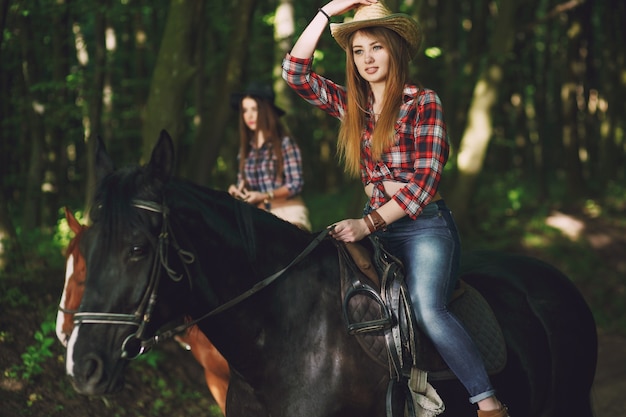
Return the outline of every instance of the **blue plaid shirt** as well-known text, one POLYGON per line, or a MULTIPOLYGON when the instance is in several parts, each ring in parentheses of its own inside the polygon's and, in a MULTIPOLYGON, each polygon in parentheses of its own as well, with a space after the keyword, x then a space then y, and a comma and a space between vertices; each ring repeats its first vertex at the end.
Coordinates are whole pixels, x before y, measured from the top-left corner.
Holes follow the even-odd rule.
MULTIPOLYGON (((302 162, 300 149, 292 138, 285 136, 281 142, 281 148, 283 155, 283 174, 282 178, 276 178, 277 166, 277 159, 275 155, 271 156, 269 144, 266 142, 259 148, 254 147, 251 143, 249 152, 244 165, 245 177, 246 177, 248 189, 252 191, 269 192, 286 185, 289 191, 289 197, 295 196, 301 193, 304 184, 302 172, 302 162)), ((238 184, 242 179, 242 175, 238 172, 238 184)))

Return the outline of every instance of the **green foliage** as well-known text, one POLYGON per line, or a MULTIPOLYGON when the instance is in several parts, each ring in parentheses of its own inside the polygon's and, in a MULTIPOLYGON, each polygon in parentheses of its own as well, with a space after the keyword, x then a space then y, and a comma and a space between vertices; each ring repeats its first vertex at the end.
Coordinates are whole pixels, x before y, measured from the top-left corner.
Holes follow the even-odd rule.
MULTIPOLYGON (((59 218, 52 241, 55 246, 59 248, 66 248, 69 244, 70 240, 74 237, 74 232, 70 228, 68 223, 64 215, 64 210, 59 208, 59 218)), ((85 224, 84 213, 81 211, 77 211, 73 213, 80 224, 85 224)))
POLYGON ((304 198, 309 211, 309 216, 312 226, 312 230, 321 230, 335 222, 348 218, 357 218, 362 216, 362 210, 364 206, 364 195, 362 188, 359 184, 355 184, 351 187, 347 187, 340 192, 326 193, 314 193, 305 195, 304 198))
POLYGON ((151 351, 147 354, 141 356, 131 364, 131 369, 139 373, 143 383, 160 393, 158 398, 155 398, 149 403, 142 402, 137 404, 140 409, 150 409, 150 416, 166 416, 173 415, 176 410, 172 410, 172 403, 176 403, 185 402, 189 404, 187 411, 190 415, 202 409, 202 413, 208 412, 207 416, 216 417, 223 416, 218 406, 211 402, 207 396, 207 391, 200 392, 194 390, 190 390, 179 380, 170 379, 167 374, 162 374, 158 373, 159 366, 165 359, 165 354, 157 348, 151 351))
POLYGON ((27 231, 19 229, 17 231, 18 239, 23 258, 27 261, 25 275, 27 277, 37 277, 37 270, 51 268, 57 270, 64 269, 64 258, 62 255, 64 240, 57 241, 55 235, 56 231, 46 228, 40 228, 27 231))
MULTIPOLYGON (((39 278, 41 270, 63 270, 65 266, 63 252, 74 235, 70 228, 60 208, 56 228, 40 228, 28 231, 17 229, 17 242, 7 242, 6 253, 10 256, 17 256, 18 250, 26 261, 25 270, 16 269, 15 274, 19 274, 23 280, 35 280, 39 278)), ((21 293, 19 287, 5 288, 0 298, 15 305, 29 301, 27 296, 21 293)), ((84 223, 83 213, 79 211, 74 213, 79 222, 84 223)), ((0 278, 0 286, 3 282, 0 278)), ((20 266, 19 262, 14 265, 20 266)))
MULTIPOLYGON (((30 300, 28 296, 21 291, 19 287, 9 287, 7 288, 3 288, 2 294, 0 296, 0 304, 13 308, 22 306, 26 306, 30 304, 30 300)), ((4 283, 0 282, 0 286, 5 287, 4 283)))
POLYGON ((159 364, 165 359, 165 355, 162 351, 158 350, 150 350, 150 351, 138 357, 134 363, 140 364, 144 364, 148 366, 153 369, 158 369, 159 364))
POLYGON ((624 184, 625 183, 614 180, 607 183, 605 194, 605 198, 604 196, 606 214, 618 216, 616 219, 620 225, 626 225, 626 216, 622 216, 626 209, 626 194, 624 184))
POLYGON ((0 331, 0 343, 4 343, 13 341, 13 336, 11 333, 4 331, 0 331))
POLYGON ((21 356, 22 364, 13 366, 14 373, 27 381, 31 381, 33 377, 43 372, 42 364, 49 358, 53 357, 53 353, 50 349, 56 339, 54 334, 55 328, 55 323, 52 319, 42 322, 40 330, 35 332, 34 337, 36 343, 27 347, 25 352, 21 356))
MULTIPOLYGON (((613 253, 620 250, 620 239, 626 226, 623 214, 626 203, 626 189, 617 183, 609 184, 606 198, 598 200, 588 198, 567 204, 558 203, 559 198, 552 198, 549 204, 539 198, 539 192, 535 184, 512 171, 496 176, 484 176, 472 209, 475 227, 470 233, 462 235, 464 251, 480 249, 499 250, 525 254, 545 260, 565 273, 581 291, 592 310, 599 328, 626 334, 626 285, 623 281, 622 253, 613 253), (559 228, 551 225, 549 219, 559 216, 580 227, 580 233, 574 234, 565 227, 559 228), (590 237, 595 234, 604 235, 607 240, 607 248, 593 246, 590 237), (616 237, 610 238, 610 230, 615 230, 616 237), (594 233, 594 227, 603 227, 598 231, 594 233)), ((560 193, 558 179, 548 187, 554 195, 560 193)))

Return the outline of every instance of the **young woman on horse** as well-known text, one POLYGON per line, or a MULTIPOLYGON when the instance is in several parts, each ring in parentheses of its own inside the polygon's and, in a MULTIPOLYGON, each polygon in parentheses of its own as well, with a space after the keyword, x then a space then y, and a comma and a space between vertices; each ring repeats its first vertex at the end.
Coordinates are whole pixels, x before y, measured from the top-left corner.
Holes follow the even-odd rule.
POLYGON ((274 93, 271 86, 253 82, 245 91, 231 95, 231 104, 240 111, 239 124, 240 147, 238 156, 239 166, 237 178, 237 185, 233 184, 229 186, 228 192, 234 197, 267 210, 286 221, 293 223, 306 230, 311 230, 307 208, 300 196, 303 185, 301 150, 287 133, 279 118, 285 112, 274 104, 274 93))
POLYGON ((345 219, 334 224, 331 233, 334 238, 346 242, 358 241, 370 234, 376 235, 388 249, 402 260, 406 270, 406 279, 419 326, 431 339, 448 365, 469 392, 471 403, 477 404, 479 417, 507 417, 507 409, 498 401, 476 346, 458 319, 449 312, 447 304, 457 280, 460 255, 460 240, 451 214, 437 190, 449 152, 449 144, 440 100, 436 92, 409 82, 409 63, 420 47, 422 32, 417 22, 408 15, 390 12, 379 0, 334 0, 320 8, 283 62, 283 77, 297 93, 312 104, 341 120, 337 149, 349 174, 360 175, 369 200, 362 219, 345 219), (346 23, 329 25, 336 42, 346 51, 346 86, 341 86, 311 71, 313 53, 320 37, 331 18, 356 8, 354 19, 346 23))

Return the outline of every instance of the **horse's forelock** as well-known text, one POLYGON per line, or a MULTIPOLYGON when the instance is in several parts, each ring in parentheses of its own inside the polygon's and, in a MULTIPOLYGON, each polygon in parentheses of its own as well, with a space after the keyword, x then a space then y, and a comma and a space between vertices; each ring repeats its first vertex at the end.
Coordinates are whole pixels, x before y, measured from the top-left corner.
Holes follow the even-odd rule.
POLYGON ((133 206, 133 200, 147 200, 160 204, 159 190, 161 186, 158 180, 151 180, 142 168, 133 168, 131 169, 119 170, 103 179, 96 193, 94 206, 92 210, 92 217, 95 225, 97 224, 106 230, 106 234, 111 241, 118 241, 122 234, 131 230, 143 230, 148 233, 146 224, 140 210, 133 206))

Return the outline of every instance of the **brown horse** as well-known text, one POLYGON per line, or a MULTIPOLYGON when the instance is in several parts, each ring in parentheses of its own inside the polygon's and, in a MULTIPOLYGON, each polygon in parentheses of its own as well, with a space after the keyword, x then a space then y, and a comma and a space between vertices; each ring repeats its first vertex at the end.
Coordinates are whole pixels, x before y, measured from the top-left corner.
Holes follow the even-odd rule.
MULTIPOLYGON (((66 347, 67 341, 74 327, 74 314, 80 305, 83 296, 86 273, 86 264, 85 259, 79 248, 79 243, 87 226, 80 223, 66 206, 65 216, 69 226, 74 235, 65 252, 66 260, 66 268, 65 283, 59 306, 56 323, 56 333, 59 340, 66 347)), ((210 391, 223 414, 225 414, 226 397, 230 376, 230 372, 228 363, 202 331, 195 325, 188 329, 185 334, 177 336, 177 340, 182 344, 186 344, 194 357, 203 367, 207 385, 210 391)))

